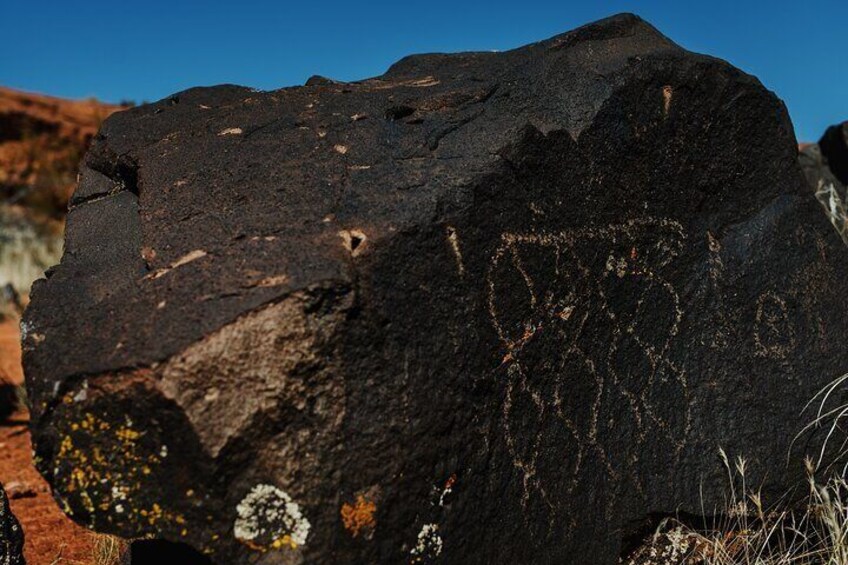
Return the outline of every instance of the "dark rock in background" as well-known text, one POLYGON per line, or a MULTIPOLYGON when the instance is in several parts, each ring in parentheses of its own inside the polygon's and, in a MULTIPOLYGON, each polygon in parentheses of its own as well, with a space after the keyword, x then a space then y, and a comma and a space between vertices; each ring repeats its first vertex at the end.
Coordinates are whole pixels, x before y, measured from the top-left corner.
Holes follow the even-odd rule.
POLYGON ((832 126, 828 128, 820 140, 818 144, 823 155, 827 161, 829 167, 833 174, 843 186, 848 185, 848 121, 841 124, 832 126))
POLYGON ((8 317, 19 317, 22 313, 24 308, 19 294, 12 284, 6 282, 0 289, 0 321, 4 320, 8 317))
POLYGON ((20 408, 20 395, 21 397, 20 387, 12 383, 5 382, 0 377, 0 425, 4 422, 16 411, 20 408))
POLYGON ((22 528, 10 509, 8 499, 2 485, 0 485, 0 562, 4 565, 25 565, 25 560, 23 555, 24 535, 22 528))
POLYGON ((848 243, 848 214, 845 207, 848 202, 848 144, 848 121, 841 124, 829 127, 817 144, 803 144, 799 156, 799 162, 810 186, 814 189, 816 197, 824 208, 828 217, 847 245, 848 243))
POLYGON ((719 60, 686 52, 635 16, 623 14, 511 52, 408 56, 380 77, 350 84, 314 78, 308 86, 261 92, 235 86, 195 89, 108 118, 86 158, 82 183, 71 202, 63 263, 35 285, 24 323, 25 365, 40 469, 76 521, 128 537, 150 535, 190 545, 219 563, 372 562, 523 563, 615 563, 630 539, 656 517, 716 506, 725 484, 716 448, 745 456, 766 498, 804 478, 801 457, 821 443, 800 441, 787 466, 787 447, 810 417, 798 414, 808 399, 847 367, 846 252, 803 180, 791 124, 782 103, 755 79, 719 60))

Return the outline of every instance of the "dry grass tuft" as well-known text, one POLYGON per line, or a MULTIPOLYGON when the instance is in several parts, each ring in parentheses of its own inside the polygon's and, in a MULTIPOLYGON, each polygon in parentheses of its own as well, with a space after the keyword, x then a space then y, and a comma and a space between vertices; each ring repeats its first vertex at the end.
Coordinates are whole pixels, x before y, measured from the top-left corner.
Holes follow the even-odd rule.
POLYGON ((701 516, 720 516, 703 526, 694 526, 675 519, 666 519, 660 524, 652 538, 622 563, 629 565, 848 565, 848 465, 839 468, 834 464, 848 455, 848 432, 842 422, 848 415, 848 405, 834 402, 837 390, 848 384, 848 375, 844 375, 820 391, 805 407, 805 411, 817 402, 819 406, 812 421, 795 438, 814 429, 824 429, 824 440, 815 460, 805 459, 806 481, 800 497, 793 491, 766 506, 760 489, 751 487, 747 480, 748 463, 741 455, 732 460, 721 448, 719 453, 727 475, 728 487, 721 510, 710 513, 701 508, 701 516), (827 447, 840 438, 841 443, 835 451, 827 447))
POLYGON ((809 493, 801 502, 794 502, 787 496, 769 507, 765 506, 759 490, 749 489, 746 483, 746 461, 740 457, 731 462, 722 449, 720 453, 728 473, 729 487, 720 517, 703 527, 695 527, 671 518, 662 522, 650 542, 623 563, 633 565, 848 565, 848 482, 837 474, 823 485, 816 481, 813 461, 806 461, 809 493))
POLYGON ((129 543, 125 540, 118 537, 107 535, 96 535, 93 553, 93 565, 129 565, 130 561, 130 556, 129 543))

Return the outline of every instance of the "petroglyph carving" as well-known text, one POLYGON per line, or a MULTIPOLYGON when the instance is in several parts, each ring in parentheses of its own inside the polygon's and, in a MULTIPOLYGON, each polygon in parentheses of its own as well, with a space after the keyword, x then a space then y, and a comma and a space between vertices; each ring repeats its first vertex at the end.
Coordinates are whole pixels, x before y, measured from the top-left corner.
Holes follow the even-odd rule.
POLYGON ((457 266, 457 270, 460 276, 464 276, 465 269, 458 236, 456 229, 451 226, 447 226, 446 229, 447 238, 451 249, 455 257, 457 266))
POLYGON ((648 218, 602 227, 590 227, 553 234, 503 234, 501 243, 494 253, 488 274, 488 304, 492 323, 504 347, 508 378, 503 409, 503 432, 514 465, 523 474, 524 504, 541 504, 555 511, 551 493, 569 493, 580 481, 580 472, 587 458, 597 458, 612 484, 621 484, 626 477, 641 492, 641 478, 636 475, 634 463, 650 435, 659 437, 666 458, 675 459, 683 447, 689 424, 687 380, 684 369, 672 360, 670 352, 682 315, 678 292, 663 274, 682 251, 685 236, 682 226, 674 220, 648 218), (546 443, 557 445, 556 449, 546 448, 546 443))
POLYGON ((754 339, 757 355, 764 357, 784 358, 795 346, 795 336, 794 327, 791 321, 785 300, 773 292, 767 291, 758 298, 754 326, 754 339))
POLYGON ((727 346, 728 340, 731 333, 731 327, 728 321, 721 282, 724 274, 725 268, 721 255, 722 247, 720 241, 711 232, 707 231, 706 237, 708 252, 708 275, 706 283, 706 299, 711 301, 715 304, 709 326, 714 329, 710 346, 715 349, 722 349, 727 346))

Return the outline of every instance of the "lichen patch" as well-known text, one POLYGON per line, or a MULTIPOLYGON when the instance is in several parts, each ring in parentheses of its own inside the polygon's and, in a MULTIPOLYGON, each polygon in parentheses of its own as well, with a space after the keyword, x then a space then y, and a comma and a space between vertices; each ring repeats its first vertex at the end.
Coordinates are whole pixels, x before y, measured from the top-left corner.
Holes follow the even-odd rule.
POLYGON ((306 544, 310 529, 310 523, 303 514, 298 504, 284 491, 272 485, 260 484, 254 486, 238 505, 236 511, 238 516, 234 525, 234 537, 252 548, 262 551, 287 548, 293 549, 306 544))
POLYGON ((443 546, 443 542, 441 537, 438 532, 439 529, 438 524, 430 523, 423 526, 417 537, 417 542, 410 552, 411 560, 412 563, 422 563, 434 560, 441 554, 443 546))
POLYGON ((377 508, 375 503, 371 500, 362 495, 358 495, 355 502, 351 503, 344 503, 340 511, 341 519, 346 530, 355 538, 362 534, 370 534, 376 525, 376 520, 374 516, 377 508))
MULTIPOLYGON (((157 503, 138 504, 138 494, 151 488, 163 458, 167 456, 167 447, 161 444, 158 456, 150 451, 152 445, 146 431, 136 429, 131 419, 126 416, 122 424, 92 412, 82 412, 59 428, 61 440, 52 471, 53 479, 66 513, 87 521, 90 527, 100 526, 96 519, 103 519, 110 524, 134 528, 139 531, 152 532, 175 527, 185 522, 184 516, 175 510, 157 503)), ((79 402, 76 395, 69 393, 63 397, 63 405, 70 407, 79 402)), ((85 384, 82 389, 89 391, 85 384)))

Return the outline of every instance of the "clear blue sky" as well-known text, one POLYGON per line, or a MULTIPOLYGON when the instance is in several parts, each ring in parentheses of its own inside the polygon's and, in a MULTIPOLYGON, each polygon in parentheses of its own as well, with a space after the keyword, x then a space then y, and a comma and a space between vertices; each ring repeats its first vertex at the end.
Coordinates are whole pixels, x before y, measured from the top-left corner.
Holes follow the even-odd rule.
POLYGON ((0 0, 0 18, 3 22, 3 47, 0 53, 0 85, 68 97, 94 96, 111 102, 124 99, 153 101, 191 86, 233 82, 266 90, 301 83, 313 73, 348 81, 380 74, 400 56, 419 52, 508 49, 548 37, 602 17, 624 11, 636 12, 684 47, 723 58, 758 77, 787 103, 800 140, 816 140, 827 125, 848 118, 848 0, 744 0, 610 1, 596 0, 522 1, 404 0, 363 2, 328 0, 306 2, 243 0, 239 2, 156 0, 138 2, 94 0, 55 2, 34 0, 0 0))

